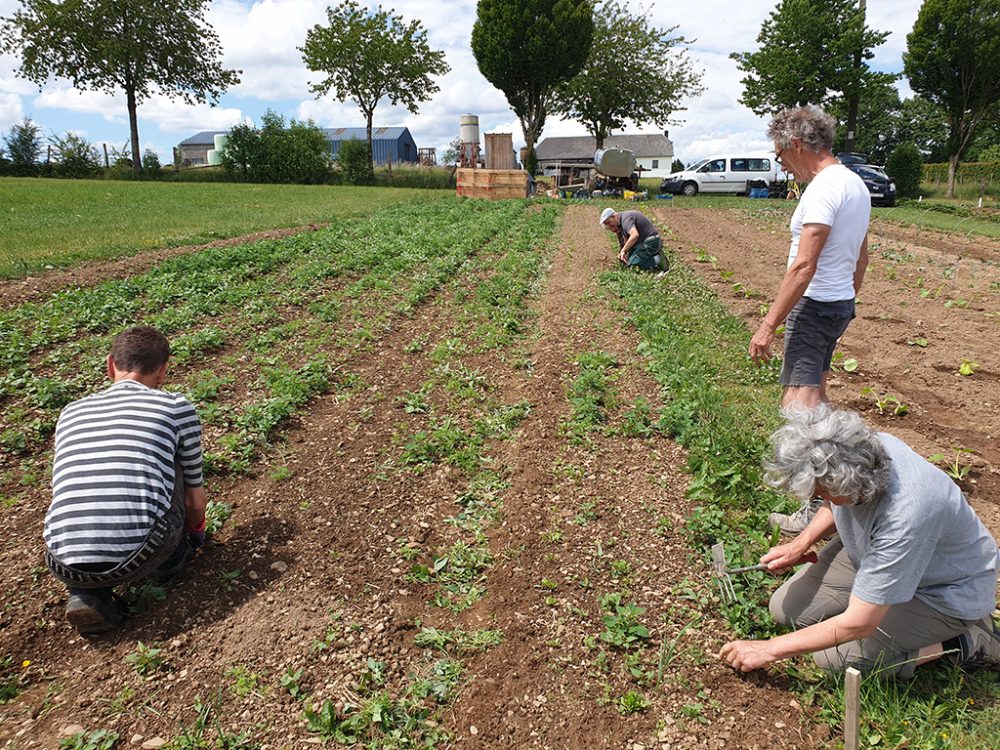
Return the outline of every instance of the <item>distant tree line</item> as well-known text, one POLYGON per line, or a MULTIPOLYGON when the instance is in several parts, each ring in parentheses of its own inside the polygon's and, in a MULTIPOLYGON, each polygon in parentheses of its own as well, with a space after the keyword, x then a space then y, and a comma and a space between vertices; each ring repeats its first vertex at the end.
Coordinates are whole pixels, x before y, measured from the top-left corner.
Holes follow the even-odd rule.
MULTIPOLYGON (((269 111, 263 116, 261 127, 243 123, 231 129, 221 155, 221 169, 186 170, 189 178, 198 181, 234 181, 258 183, 335 184, 378 184, 430 188, 447 188, 451 177, 446 171, 408 170, 396 168, 393 174, 376 174, 370 171, 370 152, 364 140, 343 140, 335 157, 325 132, 312 121, 286 123, 281 115, 269 111)), ((177 179, 177 169, 164 169, 157 154, 148 148, 143 155, 139 175, 134 172, 128 144, 108 150, 106 158, 96 146, 81 136, 69 132, 44 138, 40 127, 28 117, 0 136, 0 176, 131 179, 177 179)))
POLYGON ((30 177, 90 178, 105 176, 120 179, 157 178, 161 170, 159 156, 148 148, 141 157, 139 174, 135 172, 128 145, 110 148, 104 156, 97 147, 85 138, 69 131, 44 137, 40 128, 31 118, 24 118, 0 137, 0 175, 30 177))

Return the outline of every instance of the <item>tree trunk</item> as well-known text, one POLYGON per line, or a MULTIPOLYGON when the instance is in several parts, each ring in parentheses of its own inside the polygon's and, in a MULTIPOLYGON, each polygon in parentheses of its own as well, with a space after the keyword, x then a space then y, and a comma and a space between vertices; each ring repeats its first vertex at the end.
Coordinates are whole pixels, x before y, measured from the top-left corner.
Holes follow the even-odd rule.
POLYGON ((373 150, 372 132, 373 126, 373 111, 366 112, 367 132, 368 166, 368 181, 373 184, 375 180, 374 173, 373 150))
MULTIPOLYGON (((854 151, 859 103, 859 92, 856 90, 849 95, 849 104, 844 151, 849 153, 854 151)), ((860 26, 863 35, 866 11, 866 0, 859 0, 860 26)), ((853 67, 856 70, 860 70, 862 63, 862 56, 863 50, 859 48, 854 52, 853 67)))
POLYGON ((126 89, 128 114, 129 118, 131 149, 132 153, 133 169, 136 177, 139 177, 141 172, 141 160, 139 148, 139 141, 137 121, 137 106, 134 88, 127 85, 126 89))
POLYGON ((954 153, 949 157, 948 180, 946 197, 950 198, 954 198, 954 191, 956 174, 960 153, 954 153))

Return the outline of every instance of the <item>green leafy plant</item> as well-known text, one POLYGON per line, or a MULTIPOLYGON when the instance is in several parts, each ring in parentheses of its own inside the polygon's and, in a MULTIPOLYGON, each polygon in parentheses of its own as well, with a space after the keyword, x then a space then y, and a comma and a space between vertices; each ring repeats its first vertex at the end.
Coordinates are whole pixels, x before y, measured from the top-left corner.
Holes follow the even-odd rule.
POLYGON ((915 346, 921 348, 926 348, 928 345, 928 339, 923 337, 916 337, 907 341, 908 345, 915 346))
POLYGON ((303 669, 296 670, 289 666, 286 672, 279 679, 280 684, 289 694, 294 700, 303 700, 305 697, 305 692, 301 686, 300 683, 304 673, 303 669))
POLYGON ((928 457, 928 461, 941 465, 946 474, 953 479, 960 482, 966 480, 973 467, 972 464, 967 462, 967 457, 976 453, 973 450, 962 447, 953 448, 954 452, 954 457, 948 458, 944 453, 937 453, 928 457))
POLYGON ((25 676, 23 670, 18 670, 14 663, 14 657, 9 655, 0 659, 0 705, 8 703, 12 701, 19 695, 23 688, 25 683, 25 676))
POLYGON ((963 357, 960 365, 958 369, 958 373, 963 376, 972 376, 976 371, 979 366, 977 363, 967 358, 963 357))
POLYGON ((869 387, 861 389, 861 396, 871 396, 880 414, 884 414, 888 413, 894 416, 901 416, 909 412, 909 407, 896 396, 891 394, 880 394, 869 387))
POLYGON ((162 668, 164 663, 165 658, 162 653, 162 649, 146 645, 139 640, 135 651, 125 656, 124 661, 132 666, 136 673, 143 677, 147 677, 151 676, 162 668))
POLYGON ((620 697, 617 702, 617 709, 620 714, 627 715, 643 711, 651 705, 649 699, 639 692, 630 690, 620 697))
POLYGON ((245 697, 253 693, 258 693, 261 679, 259 675, 253 672, 243 665, 238 665, 228 669, 225 673, 226 677, 232 680, 231 690, 236 697, 245 697))
POLYGON ((112 750, 119 741, 119 733, 106 729, 99 729, 91 732, 82 731, 61 740, 59 746, 59 750, 112 750))
POLYGON ((648 628, 639 619, 647 610, 632 604, 622 602, 622 594, 613 593, 603 596, 600 602, 602 611, 605 612, 602 619, 605 629, 600 636, 602 640, 617 648, 626 651, 649 639, 650 635, 648 628))
POLYGON ((286 465, 279 465, 272 469, 269 476, 273 481, 280 482, 286 481, 292 477, 293 475, 291 468, 286 465))
POLYGON ((232 505, 228 503, 213 501, 209 501, 207 505, 205 513, 206 517, 206 536, 210 538, 220 531, 232 514, 233 510, 232 505))

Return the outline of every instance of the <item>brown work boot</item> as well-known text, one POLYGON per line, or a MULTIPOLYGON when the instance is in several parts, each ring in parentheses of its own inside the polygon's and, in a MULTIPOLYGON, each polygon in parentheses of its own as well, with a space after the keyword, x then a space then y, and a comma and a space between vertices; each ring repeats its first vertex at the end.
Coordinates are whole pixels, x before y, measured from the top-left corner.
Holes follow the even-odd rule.
POLYGON ((102 632, 114 629, 122 625, 127 616, 127 611, 119 599, 109 590, 85 592, 71 593, 66 606, 66 616, 68 621, 81 633, 85 634, 102 632))

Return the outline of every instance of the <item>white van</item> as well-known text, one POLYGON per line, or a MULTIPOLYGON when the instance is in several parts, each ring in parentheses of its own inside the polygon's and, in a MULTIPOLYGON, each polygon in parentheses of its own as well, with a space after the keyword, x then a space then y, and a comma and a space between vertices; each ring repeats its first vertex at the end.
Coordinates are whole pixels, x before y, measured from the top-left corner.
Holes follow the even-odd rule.
POLYGON ((756 154, 738 154, 714 156, 696 163, 688 169, 668 175, 661 183, 661 192, 694 196, 700 192, 713 193, 748 194, 752 183, 762 180, 767 186, 773 182, 785 180, 785 176, 780 166, 775 160, 773 152, 756 154))

